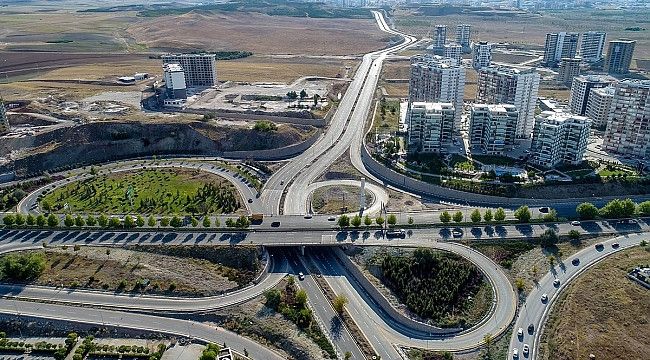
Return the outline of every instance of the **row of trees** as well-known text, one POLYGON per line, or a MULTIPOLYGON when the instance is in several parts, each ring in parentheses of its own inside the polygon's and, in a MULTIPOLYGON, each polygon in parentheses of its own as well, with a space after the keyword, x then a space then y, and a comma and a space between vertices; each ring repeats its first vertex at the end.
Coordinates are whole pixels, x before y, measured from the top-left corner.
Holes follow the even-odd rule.
POLYGON ((650 201, 645 201, 638 204, 629 199, 615 199, 609 202, 600 209, 593 204, 588 202, 582 203, 577 206, 576 212, 581 220, 592 220, 600 217, 610 219, 630 218, 636 215, 646 216, 650 216, 650 201))
MULTIPOLYGON (((356 215, 351 218, 347 215, 340 215, 337 221, 337 225, 342 228, 346 228, 350 227, 357 228, 361 227, 362 222, 366 227, 370 227, 374 223, 379 226, 382 226, 386 223, 391 226, 397 225, 397 216, 394 214, 389 214, 386 219, 380 216, 376 218, 370 218, 367 214, 363 219, 358 215, 356 215)), ((409 224, 413 224, 413 219, 409 217, 409 224)))

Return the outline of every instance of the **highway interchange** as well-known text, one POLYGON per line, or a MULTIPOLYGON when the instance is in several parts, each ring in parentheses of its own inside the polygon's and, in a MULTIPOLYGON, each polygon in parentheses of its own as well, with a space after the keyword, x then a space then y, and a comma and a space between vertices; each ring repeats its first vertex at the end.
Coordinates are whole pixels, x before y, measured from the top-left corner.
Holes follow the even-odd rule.
MULTIPOLYGON (((375 200, 366 213, 378 213, 378 204, 386 200, 386 187, 398 188, 399 184, 390 184, 372 175, 365 167, 361 158, 364 131, 384 59, 389 55, 414 44, 417 39, 391 30, 380 12, 373 12, 380 30, 405 38, 400 44, 364 56, 325 133, 309 150, 291 159, 267 180, 258 198, 257 190, 236 173, 205 162, 178 160, 153 164, 147 161, 126 162, 107 171, 127 171, 135 168, 181 166, 215 173, 231 181, 244 199, 252 199, 246 204, 248 212, 262 212, 281 222, 282 228, 270 228, 267 221, 252 232, 161 231, 157 229, 137 231, 76 231, 0 230, 0 253, 55 245, 100 245, 107 246, 171 244, 247 244, 264 245, 267 250, 267 267, 254 285, 222 296, 203 298, 171 298, 159 296, 132 296, 100 292, 28 286, 0 285, 0 312, 17 315, 156 331, 220 343, 224 342, 241 351, 245 349, 255 359, 283 358, 278 353, 243 337, 213 326, 163 315, 207 312, 242 303, 260 295, 288 274, 306 273, 306 278, 298 284, 308 292, 311 307, 333 342, 339 355, 349 351, 355 359, 364 357, 346 327, 332 328, 337 315, 312 276, 322 276, 335 293, 349 296, 348 311, 377 353, 387 359, 403 358, 400 346, 457 351, 480 347, 486 334, 497 336, 506 332, 515 321, 510 348, 521 349, 524 343, 531 345, 530 360, 535 358, 541 328, 550 307, 559 293, 573 277, 612 253, 635 245, 648 236, 641 234, 624 235, 606 243, 602 251, 587 248, 574 255, 580 259, 579 265, 565 264, 542 278, 523 304, 517 304, 515 291, 502 269, 482 253, 448 240, 529 238, 540 234, 550 227, 562 234, 575 229, 592 234, 618 234, 622 232, 645 232, 649 230, 644 221, 627 224, 604 222, 586 222, 579 229, 569 224, 468 227, 459 226, 462 235, 456 239, 449 228, 441 227, 410 230, 406 239, 388 240, 380 230, 336 231, 327 216, 303 217, 310 212, 309 194, 318 187, 332 183, 313 183, 332 164, 349 150, 351 163, 371 182, 369 188, 375 200), (351 274, 331 246, 350 245, 424 246, 459 254, 478 266, 494 287, 494 305, 486 319, 474 327, 462 332, 447 332, 440 329, 425 332, 405 326, 409 321, 393 316, 383 309, 351 274), (299 256, 296 250, 278 251, 277 246, 309 246, 304 256, 299 256), (516 331, 520 326, 526 331, 522 338, 517 337, 516 331), (549 300, 545 304, 539 300, 542 293, 548 294, 549 300), (529 323, 535 329, 531 335, 526 332, 529 323), (552 285, 555 278, 561 279, 559 287, 552 285), (618 249, 611 248, 614 241, 621 245, 618 249)), ((20 212, 39 212, 36 201, 43 189, 51 189, 52 185, 48 185, 26 197, 18 206, 20 212)), ((578 201, 547 201, 561 211, 573 211, 578 201)), ((89 177, 90 174, 79 173, 53 185, 58 186, 89 177)), ((425 212, 409 215, 421 222, 436 215, 425 212)))

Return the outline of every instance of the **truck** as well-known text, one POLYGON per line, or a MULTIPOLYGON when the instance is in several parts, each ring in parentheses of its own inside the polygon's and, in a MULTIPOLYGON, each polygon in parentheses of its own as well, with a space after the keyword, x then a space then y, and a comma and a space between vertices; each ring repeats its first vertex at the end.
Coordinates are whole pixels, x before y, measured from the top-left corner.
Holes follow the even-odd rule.
POLYGON ((258 213, 254 213, 249 216, 249 219, 252 224, 260 224, 262 223, 264 218, 264 214, 258 213))

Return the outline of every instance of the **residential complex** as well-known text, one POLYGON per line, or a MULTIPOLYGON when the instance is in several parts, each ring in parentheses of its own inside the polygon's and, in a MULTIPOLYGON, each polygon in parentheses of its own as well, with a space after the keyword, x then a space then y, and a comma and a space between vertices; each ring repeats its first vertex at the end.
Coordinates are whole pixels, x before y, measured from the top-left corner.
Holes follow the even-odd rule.
POLYGON ((491 45, 487 42, 479 42, 472 45, 472 64, 473 68, 478 70, 483 67, 491 66, 492 56, 491 45))
POLYGON ((452 143, 454 129, 455 115, 456 111, 452 103, 428 102, 414 102, 410 104, 408 115, 408 151, 412 153, 438 153, 442 151, 444 147, 452 143))
POLYGON ((586 117, 580 116, 567 113, 546 111, 537 116, 533 133, 530 162, 547 168, 551 168, 561 164, 577 164, 582 163, 587 146, 590 131, 591 121, 586 117))
POLYGON ((587 107, 588 99, 589 98, 591 89, 607 87, 617 80, 607 75, 582 75, 573 78, 569 103, 569 106, 572 113, 580 115, 585 115, 587 107))
POLYGON ((465 24, 459 24, 456 28, 456 41, 465 51, 470 49, 471 39, 471 25, 465 24))
POLYGON ((574 58, 565 58, 561 59, 561 61, 557 79, 557 82, 563 84, 570 87, 574 77, 578 76, 580 73, 580 64, 582 59, 578 57, 574 58))
POLYGON ((185 80, 187 87, 210 87, 217 84, 217 77, 215 59, 215 54, 169 54, 162 56, 163 65, 171 64, 173 63, 181 65, 184 71, 185 76, 185 80))
POLYGON ((540 78, 540 75, 533 68, 494 66, 479 68, 477 82, 477 86, 476 103, 495 104, 514 104, 518 111, 518 118, 516 132, 516 138, 530 138, 535 120, 534 115, 537 101, 540 78))
POLYGON ((610 74, 628 74, 631 63, 636 42, 633 40, 622 39, 618 40, 610 41, 606 61, 606 71, 610 74))
POLYGON ((616 84, 604 137, 603 149, 627 156, 641 157, 646 159, 650 158, 650 80, 624 80, 616 84))
POLYGON ((573 58, 576 56, 579 37, 579 33, 571 33, 561 32, 559 33, 548 33, 546 37, 544 54, 542 64, 548 67, 557 67, 562 58, 573 58))
POLYGON ((0 99, 0 134, 4 134, 8 132, 10 128, 9 125, 8 119, 6 114, 6 110, 2 99, 0 99))
POLYGON ((173 63, 164 65, 164 78, 167 98, 172 99, 187 99, 187 92, 186 81, 184 71, 181 65, 173 63))
POLYGON ((517 109, 514 105, 506 104, 475 104, 471 106, 470 119, 470 141, 471 145, 480 146, 487 154, 502 154, 507 147, 514 145, 516 127, 518 118, 518 113, 517 109))
POLYGON ((584 62, 593 63, 602 60, 605 43, 606 36, 606 32, 594 31, 590 31, 582 34, 582 40, 580 48, 580 54, 584 62))
POLYGON ((444 46, 447 42, 447 25, 436 25, 434 32, 433 38, 433 42, 432 47, 435 52, 440 55, 443 50, 444 46))
POLYGON ((411 65, 409 89, 409 102, 435 102, 452 103, 455 109, 456 128, 459 128, 461 119, 465 82, 465 69, 461 66, 453 59, 429 55, 419 55, 411 58, 411 65))
POLYGON ((447 58, 451 58, 456 60, 458 64, 460 64, 462 57, 462 46, 456 43, 449 43, 444 45, 443 50, 443 56, 447 58))
POLYGON ((604 129, 607 123, 611 109, 611 104, 614 96, 615 88, 612 86, 608 86, 603 88, 595 88, 591 89, 588 97, 585 114, 583 114, 592 120, 592 127, 598 129, 604 129))

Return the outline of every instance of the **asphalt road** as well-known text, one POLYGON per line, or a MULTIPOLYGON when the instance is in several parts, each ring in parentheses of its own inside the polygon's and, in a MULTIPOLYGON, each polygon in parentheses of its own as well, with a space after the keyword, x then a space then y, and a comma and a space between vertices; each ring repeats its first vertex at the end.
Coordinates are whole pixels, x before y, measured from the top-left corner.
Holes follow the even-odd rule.
POLYGON ((617 252, 640 244, 641 240, 650 240, 650 234, 643 233, 621 236, 602 242, 603 246, 600 250, 592 246, 584 249, 572 256, 566 261, 557 265, 542 278, 534 288, 530 291, 525 303, 520 309, 517 319, 513 328, 513 334, 511 339, 508 358, 512 359, 514 349, 518 349, 520 359, 536 359, 541 333, 540 328, 546 321, 550 308, 554 304, 562 290, 583 271, 609 256, 617 252), (530 347, 530 354, 526 356, 522 352, 524 343, 530 347), (544 303, 541 298, 543 294, 547 294, 549 300, 544 303), (559 287, 552 284, 556 278, 560 281, 559 287), (517 332, 520 327, 523 331, 523 336, 519 337, 517 332), (533 333, 529 332, 527 327, 533 324, 533 333), (619 243, 619 248, 612 247, 613 243, 619 243), (577 263, 573 264, 573 259, 578 259, 577 263))

